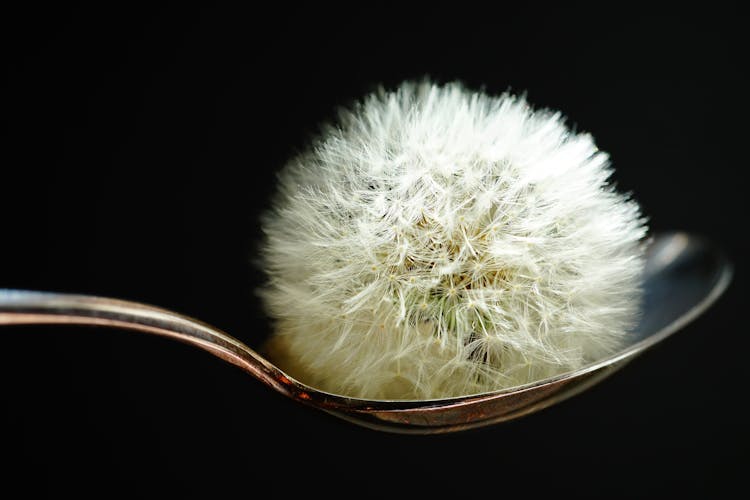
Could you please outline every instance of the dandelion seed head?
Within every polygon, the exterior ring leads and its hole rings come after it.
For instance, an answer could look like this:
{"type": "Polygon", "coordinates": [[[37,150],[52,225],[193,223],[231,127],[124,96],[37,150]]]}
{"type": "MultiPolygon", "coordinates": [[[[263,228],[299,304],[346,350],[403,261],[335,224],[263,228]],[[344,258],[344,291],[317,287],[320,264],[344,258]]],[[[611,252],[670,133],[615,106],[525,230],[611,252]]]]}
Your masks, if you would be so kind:
{"type": "Polygon", "coordinates": [[[262,222],[266,237],[262,259],[269,281],[260,292],[275,328],[271,354],[284,371],[310,385],[333,393],[372,399],[429,399],[471,394],[507,388],[573,370],[615,351],[636,319],[646,225],[636,202],[615,190],[608,180],[612,172],[607,154],[596,148],[591,135],[571,132],[558,112],[533,109],[524,98],[507,94],[492,96],[470,91],[457,83],[441,86],[425,83],[406,83],[393,92],[381,90],[340,114],[337,124],[329,126],[309,150],[290,161],[280,174],[278,195],[262,222]]]}

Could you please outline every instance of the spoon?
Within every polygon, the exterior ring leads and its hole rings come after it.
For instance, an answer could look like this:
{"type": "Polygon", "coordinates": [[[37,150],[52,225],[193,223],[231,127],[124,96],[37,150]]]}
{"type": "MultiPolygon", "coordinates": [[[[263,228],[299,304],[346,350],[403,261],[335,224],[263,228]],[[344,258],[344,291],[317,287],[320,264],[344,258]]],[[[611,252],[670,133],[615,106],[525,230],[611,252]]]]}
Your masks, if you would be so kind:
{"type": "Polygon", "coordinates": [[[528,384],[499,391],[437,400],[364,400],[326,393],[293,379],[269,361],[238,340],[207,324],[171,311],[135,302],[92,296],[0,289],[0,325],[34,324],[81,325],[113,327],[165,336],[191,344],[243,369],[273,389],[293,399],[366,427],[393,432],[426,434],[458,431],[511,420],[540,410],[577,394],[606,378],[641,353],[681,328],[704,312],[726,289],[731,279],[732,267],[725,255],[704,238],[673,231],[653,237],[649,244],[643,279],[644,294],[640,324],[626,336],[626,344],[619,352],[574,371],[528,384]]]}

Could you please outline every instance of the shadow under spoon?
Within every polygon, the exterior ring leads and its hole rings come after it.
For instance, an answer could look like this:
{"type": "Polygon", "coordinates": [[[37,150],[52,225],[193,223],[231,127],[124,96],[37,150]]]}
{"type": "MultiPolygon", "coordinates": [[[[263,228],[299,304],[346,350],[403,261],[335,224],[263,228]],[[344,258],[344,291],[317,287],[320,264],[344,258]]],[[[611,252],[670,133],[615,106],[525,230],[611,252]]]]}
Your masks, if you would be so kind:
{"type": "Polygon", "coordinates": [[[643,279],[644,294],[640,324],[627,337],[626,345],[619,352],[574,371],[521,386],[494,392],[435,400],[369,400],[353,398],[323,392],[294,379],[240,341],[210,325],[171,311],[139,303],[100,297],[19,290],[0,290],[0,325],[37,324],[80,325],[110,327],[165,336],[191,344],[241,368],[271,388],[295,400],[364,426],[393,432],[426,434],[457,431],[502,422],[540,410],[585,390],[613,373],[642,352],[680,329],[707,309],[723,292],[731,281],[732,267],[725,255],[705,238],[673,231],[654,236],[649,244],[643,279]]]}

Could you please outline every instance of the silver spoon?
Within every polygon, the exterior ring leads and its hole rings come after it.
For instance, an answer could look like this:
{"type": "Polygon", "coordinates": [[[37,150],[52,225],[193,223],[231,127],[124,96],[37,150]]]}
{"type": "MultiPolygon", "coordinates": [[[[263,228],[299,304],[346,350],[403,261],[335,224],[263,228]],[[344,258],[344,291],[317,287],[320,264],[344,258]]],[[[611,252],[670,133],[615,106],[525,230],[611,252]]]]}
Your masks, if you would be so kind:
{"type": "Polygon", "coordinates": [[[439,400],[395,401],[357,399],[322,392],[295,380],[243,343],[212,326],[171,311],[143,304],[101,297],[14,290],[0,290],[0,325],[23,324],[41,324],[105,326],[149,333],[174,338],[205,350],[243,369],[270,387],[293,399],[369,428],[404,433],[436,433],[457,431],[502,422],[535,412],[575,395],[606,378],[642,352],[678,330],[705,311],[724,291],[731,280],[732,266],[722,252],[705,239],[679,232],[654,236],[649,245],[643,281],[644,299],[640,324],[628,336],[627,346],[617,353],[575,371],[521,386],[495,392],[439,400]]]}

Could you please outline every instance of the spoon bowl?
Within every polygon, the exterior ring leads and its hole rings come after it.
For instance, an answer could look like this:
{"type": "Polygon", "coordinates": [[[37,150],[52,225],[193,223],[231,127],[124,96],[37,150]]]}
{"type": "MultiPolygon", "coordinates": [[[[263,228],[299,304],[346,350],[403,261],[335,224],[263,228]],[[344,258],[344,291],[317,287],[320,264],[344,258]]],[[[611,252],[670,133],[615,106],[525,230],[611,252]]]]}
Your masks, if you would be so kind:
{"type": "Polygon", "coordinates": [[[568,398],[594,385],[624,366],[638,355],[678,330],[697,317],[721,296],[731,280],[732,266],[724,254],[706,239],[679,231],[654,236],[649,243],[643,278],[644,295],[639,325],[626,335],[625,347],[607,358],[593,362],[577,370],[521,386],[493,392],[437,400],[365,400],[323,392],[294,379],[245,344],[212,326],[172,311],[134,302],[91,296],[15,290],[0,290],[0,325],[29,324],[87,325],[119,328],[165,336],[191,344],[243,369],[271,388],[293,399],[366,427],[393,432],[426,434],[458,431],[502,422],[535,412],[568,398]]]}

